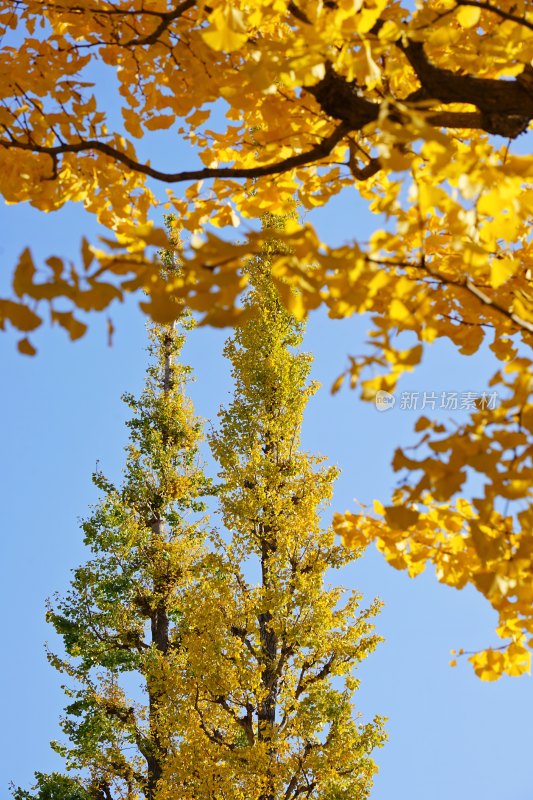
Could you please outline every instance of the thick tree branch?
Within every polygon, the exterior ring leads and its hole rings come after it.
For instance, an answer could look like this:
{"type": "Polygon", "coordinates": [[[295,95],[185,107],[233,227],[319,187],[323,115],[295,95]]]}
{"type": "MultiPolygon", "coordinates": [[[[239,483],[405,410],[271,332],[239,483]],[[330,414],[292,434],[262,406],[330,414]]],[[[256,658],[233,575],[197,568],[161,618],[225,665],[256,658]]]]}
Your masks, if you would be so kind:
{"type": "Polygon", "coordinates": [[[370,158],[367,163],[363,168],[357,167],[357,152],[359,148],[353,140],[349,140],[349,156],[348,165],[353,176],[359,181],[364,181],[371,177],[381,170],[381,161],[377,158],[370,158]]]}
{"type": "MultiPolygon", "coordinates": [[[[480,110],[471,112],[459,112],[442,110],[426,111],[427,121],[437,127],[478,129],[510,138],[514,138],[526,129],[533,116],[533,94],[527,83],[519,78],[513,81],[489,79],[459,75],[449,70],[434,66],[427,57],[422,42],[410,42],[406,45],[397,43],[417,74],[421,87],[417,92],[401,101],[403,105],[418,104],[422,100],[435,100],[438,104],[469,103],[480,110]]],[[[362,130],[365,126],[378,121],[381,105],[365,98],[355,82],[349,82],[328,64],[325,76],[315,85],[305,90],[313,95],[325,113],[331,117],[345,122],[352,131],[362,130]]],[[[401,110],[392,112],[401,120],[401,110]]]]}
{"type": "Polygon", "coordinates": [[[410,41],[407,45],[397,42],[397,46],[405,55],[416,73],[422,88],[420,99],[425,98],[437,100],[443,103],[468,103],[478,108],[482,115],[481,128],[490,133],[513,138],[526,129],[529,122],[533,117],[533,93],[518,80],[509,81],[475,77],[457,74],[450,70],[433,65],[427,57],[422,42],[410,41]]]}

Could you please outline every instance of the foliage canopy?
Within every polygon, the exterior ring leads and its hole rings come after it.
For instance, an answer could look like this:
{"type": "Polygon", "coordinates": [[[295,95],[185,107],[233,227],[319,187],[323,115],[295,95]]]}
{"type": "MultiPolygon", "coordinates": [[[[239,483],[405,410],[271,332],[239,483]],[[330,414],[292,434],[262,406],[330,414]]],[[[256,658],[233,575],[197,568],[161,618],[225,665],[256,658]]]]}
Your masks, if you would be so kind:
{"type": "MultiPolygon", "coordinates": [[[[56,211],[68,201],[79,202],[116,236],[119,253],[99,254],[84,240],[80,267],[72,268],[55,257],[38,271],[26,250],[14,274],[15,299],[2,301],[2,316],[24,332],[41,324],[35,306],[63,300],[74,309],[102,309],[125,290],[145,288],[153,298],[146,309],[160,319],[175,312],[168,294],[183,296],[212,322],[229,323],[236,314],[235,301],[245,282],[239,259],[243,251],[258,251],[261,236],[249,235],[243,247],[233,251],[212,234],[204,245],[193,237],[184,275],[169,282],[142,258],[146,245],[164,243],[151,218],[156,182],[169,185],[167,201],[179,217],[180,227],[194,235],[209,225],[221,227],[287,208],[295,199],[306,208],[321,206],[345,187],[356,187],[374,213],[388,216],[387,229],[374,232],[366,246],[327,247],[308,226],[287,231],[293,253],[272,266],[278,280],[300,286],[300,313],[323,303],[338,317],[369,309],[391,324],[422,329],[424,342],[443,335],[474,351],[483,335],[468,338],[455,320],[496,325],[502,333],[532,330],[527,269],[528,249],[527,224],[532,205],[531,160],[512,152],[511,142],[527,129],[533,116],[533,19],[527,3],[433,0],[412,6],[384,0],[277,2],[122,0],[114,2],[26,0],[0,3],[0,23],[3,27],[0,188],[9,203],[28,201],[43,211],[56,211]],[[170,127],[197,152],[199,168],[163,170],[137,156],[134,141],[170,127]],[[124,127],[116,124],[101,89],[115,79],[124,127]]],[[[75,336],[82,332],[62,310],[54,318],[75,336]]]]}

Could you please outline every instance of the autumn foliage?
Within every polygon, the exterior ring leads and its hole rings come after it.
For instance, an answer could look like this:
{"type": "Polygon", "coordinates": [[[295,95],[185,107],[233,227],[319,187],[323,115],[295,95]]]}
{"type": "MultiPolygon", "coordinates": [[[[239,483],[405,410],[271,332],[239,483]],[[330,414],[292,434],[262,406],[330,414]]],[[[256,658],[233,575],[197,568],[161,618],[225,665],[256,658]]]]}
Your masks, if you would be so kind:
{"type": "Polygon", "coordinates": [[[376,767],[369,754],[384,741],[381,719],[362,723],[351,702],[359,683],[353,670],[379,643],[371,622],[379,609],[377,602],[361,610],[361,595],[325,583],[325,574],[356,557],[337,542],[334,530],[321,528],[319,513],[330,497],[337,470],[300,450],[299,441],[303,411],[315,387],[307,381],[312,358],[299,351],[302,329],[280,303],[263,259],[249,266],[255,289],[248,302],[261,301],[262,315],[239,329],[226,345],[235,381],[234,401],[220,412],[220,428],[211,437],[211,449],[220,467],[216,481],[207,480],[197,451],[204,434],[185,391],[192,371],[178,361],[184,336],[171,325],[152,328],[152,362],[141,398],[125,397],[133,410],[124,481],[116,486],[100,473],[93,476],[102,498],[82,527],[91,558],[75,571],[68,594],[52,602],[47,616],[62,639],[65,655],[48,654],[51,662],[65,677],[68,703],[56,749],[64,758],[70,776],[37,774],[33,790],[15,790],[15,800],[155,800],[221,798],[230,800],[367,799],[376,767]],[[206,501],[216,499],[222,526],[206,517],[206,501]]]}
{"type": "Polygon", "coordinates": [[[417,366],[432,342],[443,338],[471,357],[486,343],[499,363],[491,383],[501,388],[503,400],[496,414],[477,408],[461,428],[450,431],[426,419],[416,425],[424,440],[416,458],[398,452],[393,465],[405,475],[405,487],[387,504],[381,520],[350,514],[336,517],[336,527],[354,547],[374,539],[393,565],[417,574],[428,561],[435,564],[439,579],[458,588],[471,582],[498,612],[503,649],[488,649],[472,659],[479,675],[490,678],[528,670],[533,627],[533,543],[530,506],[532,409],[529,377],[533,319],[530,229],[533,209],[533,159],[525,153],[533,114],[533,13],[527,0],[431,0],[414,4],[383,0],[226,1],[94,0],[0,2],[0,23],[4,30],[0,67],[0,189],[8,203],[28,202],[41,211],[56,212],[68,201],[81,203],[109,233],[99,243],[82,240],[77,264],[53,253],[42,266],[26,248],[13,269],[12,293],[0,301],[0,319],[20,332],[19,350],[34,353],[32,334],[47,316],[77,338],[86,330],[82,312],[104,309],[126,292],[144,290],[140,304],[155,320],[166,323],[176,314],[176,298],[195,310],[206,323],[221,325],[242,321],[252,310],[239,302],[249,279],[242,260],[268,247],[269,230],[257,231],[253,221],[265,214],[320,207],[344,189],[354,189],[379,218],[367,239],[334,246],[293,218],[277,236],[284,244],[271,262],[271,272],[282,301],[298,319],[322,305],[333,319],[368,313],[371,345],[351,359],[343,377],[371,400],[379,388],[393,392],[402,373],[417,366]],[[161,201],[180,219],[182,273],[162,279],[153,250],[168,241],[153,211],[161,201]],[[136,150],[165,128],[192,147],[196,163],[161,164],[141,157],[136,150]],[[114,125],[101,90],[106,74],[114,85],[123,123],[114,125]],[[479,497],[463,497],[466,480],[474,472],[483,479],[479,497]]]}

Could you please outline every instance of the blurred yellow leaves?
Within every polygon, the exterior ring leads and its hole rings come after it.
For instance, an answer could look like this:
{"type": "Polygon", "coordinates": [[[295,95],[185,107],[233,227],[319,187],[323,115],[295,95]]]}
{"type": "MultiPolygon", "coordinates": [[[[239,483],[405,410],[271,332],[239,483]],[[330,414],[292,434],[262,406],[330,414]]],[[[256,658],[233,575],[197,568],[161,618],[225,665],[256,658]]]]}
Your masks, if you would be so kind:
{"type": "Polygon", "coordinates": [[[504,284],[515,273],[519,267],[518,263],[515,259],[508,257],[500,257],[499,259],[495,259],[491,264],[490,281],[493,288],[498,288],[504,284]]]}
{"type": "Polygon", "coordinates": [[[504,652],[496,650],[490,649],[474,655],[469,658],[477,675],[483,680],[488,681],[494,681],[501,677],[504,673],[514,677],[526,674],[531,674],[531,652],[525,647],[519,644],[512,643],[504,652]]]}
{"type": "MultiPolygon", "coordinates": [[[[472,103],[442,101],[440,106],[420,96],[420,80],[405,47],[419,42],[431,63],[456,75],[478,74],[495,82],[502,75],[527,83],[527,65],[533,56],[533,39],[528,28],[475,7],[436,0],[413,7],[374,0],[324,5],[313,0],[301,8],[280,0],[250,4],[217,0],[203,7],[186,3],[169,11],[164,1],[147,9],[137,0],[94,17],[89,4],[50,6],[30,0],[16,11],[19,30],[28,34],[15,49],[6,38],[2,64],[4,80],[0,118],[6,138],[0,151],[0,187],[7,202],[30,202],[41,211],[57,211],[68,201],[79,202],[111,233],[106,243],[115,256],[98,255],[82,243],[83,278],[75,265],[54,255],[46,262],[50,272],[37,270],[24,253],[14,275],[13,293],[42,320],[44,311],[104,310],[114,298],[139,289],[153,295],[142,303],[146,312],[170,318],[169,289],[160,285],[149,247],[164,247],[163,239],[148,233],[158,202],[152,183],[186,184],[183,194],[167,190],[166,209],[176,214],[183,232],[183,262],[190,275],[172,289],[178,302],[206,301],[202,310],[214,323],[232,325],[239,316],[240,272],[236,259],[253,256],[257,242],[246,228],[232,259],[233,290],[220,293],[212,263],[224,264],[229,251],[223,228],[241,226],[265,213],[281,213],[296,202],[306,209],[321,209],[339,192],[353,187],[377,219],[367,243],[348,242],[334,249],[315,242],[308,226],[306,246],[272,267],[283,299],[299,318],[323,304],[333,318],[368,312],[373,315],[373,344],[384,374],[362,388],[368,398],[378,384],[393,386],[408,363],[394,346],[391,331],[411,331],[423,345],[444,336],[470,355],[482,344],[484,326],[497,326],[502,336],[532,330],[529,216],[533,208],[533,161],[488,137],[479,116],[466,129],[439,121],[443,114],[476,115],[472,103]],[[194,159],[206,169],[190,170],[190,164],[157,164],[158,138],[150,163],[139,159],[132,142],[172,128],[194,150],[194,159]],[[114,130],[88,70],[94,65],[118,78],[117,106],[125,128],[114,130]],[[212,227],[222,230],[220,238],[209,240],[209,260],[200,267],[194,242],[212,227]],[[42,41],[35,32],[42,22],[51,33],[42,41]],[[347,95],[337,111],[341,78],[347,95]],[[353,102],[351,121],[339,123],[353,102]],[[332,74],[338,81],[327,90],[332,74]]],[[[29,321],[12,309],[3,319],[25,333],[29,321]]],[[[353,385],[364,379],[364,369],[357,359],[348,372],[353,385]]],[[[6,5],[5,27],[13,25],[6,5]]]]}
{"type": "Polygon", "coordinates": [[[231,52],[240,48],[247,41],[247,34],[242,12],[232,4],[228,3],[227,4],[218,6],[209,16],[209,26],[202,34],[202,38],[213,50],[231,52]]]}
{"type": "Polygon", "coordinates": [[[394,469],[404,474],[403,487],[393,494],[393,505],[385,506],[379,501],[374,502],[375,519],[366,512],[335,514],[334,525],[347,547],[361,549],[373,541],[390,564],[415,576],[432,563],[439,581],[460,590],[469,583],[484,596],[498,615],[497,635],[508,642],[499,648],[489,648],[470,655],[469,659],[479,677],[485,680],[494,680],[504,674],[516,676],[529,672],[533,642],[533,511],[531,505],[533,490],[532,442],[533,422],[533,405],[531,401],[532,363],[526,359],[516,359],[493,377],[490,384],[498,388],[498,403],[491,408],[480,397],[463,425],[435,423],[426,416],[420,417],[414,428],[423,435],[415,446],[416,458],[397,449],[393,462],[394,469]],[[480,488],[471,500],[456,495],[464,490],[467,479],[477,471],[480,488]]]}
{"type": "Polygon", "coordinates": [[[462,28],[471,28],[477,26],[481,15],[481,10],[479,7],[469,6],[460,6],[455,16],[462,28]]]}
{"type": "Polygon", "coordinates": [[[6,319],[16,328],[21,331],[31,331],[38,327],[41,323],[40,317],[23,304],[7,300],[0,300],[0,327],[3,329],[6,319]]]}

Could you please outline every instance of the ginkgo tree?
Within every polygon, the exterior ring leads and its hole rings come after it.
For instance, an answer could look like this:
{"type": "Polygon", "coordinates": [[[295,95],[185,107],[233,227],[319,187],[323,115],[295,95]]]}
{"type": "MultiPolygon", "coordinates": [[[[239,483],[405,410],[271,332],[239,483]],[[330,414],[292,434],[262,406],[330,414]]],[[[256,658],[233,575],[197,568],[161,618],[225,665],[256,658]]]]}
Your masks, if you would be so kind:
{"type": "MultiPolygon", "coordinates": [[[[486,651],[474,665],[486,677],[526,669],[533,628],[531,510],[531,408],[528,380],[533,323],[530,225],[533,208],[533,158],[523,152],[533,116],[533,10],[528,0],[430,0],[416,3],[382,0],[208,0],[103,0],[1,0],[0,191],[8,203],[28,202],[43,212],[59,212],[66,202],[78,202],[109,232],[100,243],[82,240],[77,264],[56,252],[40,265],[26,246],[13,270],[12,292],[0,301],[1,324],[21,332],[19,350],[34,353],[35,332],[47,315],[75,338],[83,335],[85,311],[102,310],[127,292],[144,290],[141,307],[160,323],[173,318],[180,298],[212,325],[242,321],[253,310],[239,301],[249,279],[242,260],[261,252],[272,232],[256,230],[253,221],[265,213],[284,213],[296,202],[306,209],[321,208],[344,189],[354,189],[380,221],[365,240],[336,245],[321,240],[311,225],[291,220],[277,236],[286,243],[269,267],[279,292],[291,312],[300,318],[322,305],[333,319],[364,313],[372,318],[367,351],[353,356],[344,375],[369,400],[379,390],[393,391],[402,373],[417,366],[431,342],[443,338],[470,357],[487,341],[501,365],[491,380],[505,391],[498,415],[474,412],[461,430],[437,430],[431,420],[417,423],[430,452],[419,460],[398,453],[393,464],[407,471],[406,489],[387,503],[384,525],[372,523],[366,540],[376,538],[393,564],[418,572],[427,560],[435,562],[439,579],[457,587],[473,582],[500,614],[499,632],[512,647],[486,651]],[[182,234],[182,273],[163,278],[151,249],[166,244],[153,209],[162,202],[177,216],[182,234]],[[189,146],[187,163],[160,164],[149,137],[166,128],[189,146]],[[478,498],[460,497],[469,471],[479,473],[485,486],[478,498]],[[155,157],[141,158],[136,140],[155,157]],[[239,228],[239,244],[223,229],[239,228]],[[119,108],[123,124],[113,124],[119,108]]],[[[336,521],[348,541],[356,541],[352,516],[336,521]]]]}
{"type": "Polygon", "coordinates": [[[299,350],[303,329],[281,304],[267,269],[267,252],[249,266],[255,288],[246,302],[260,301],[262,310],[227,343],[226,354],[233,364],[234,400],[221,414],[220,430],[211,437],[212,450],[221,467],[216,483],[206,477],[198,452],[204,429],[186,394],[191,370],[178,361],[185,334],[169,323],[151,329],[152,362],[141,398],[125,397],[133,411],[123,484],[115,485],[98,472],[93,478],[103,497],[82,526],[90,559],[75,571],[68,593],[51,603],[47,616],[62,639],[65,654],[48,653],[50,662],[65,676],[68,703],[62,723],[63,736],[53,747],[64,757],[68,773],[37,774],[33,789],[15,789],[15,800],[153,800],[221,798],[228,800],[366,799],[377,768],[370,754],[385,741],[382,718],[363,723],[352,701],[359,684],[354,669],[380,642],[372,623],[380,604],[361,609],[357,591],[342,601],[343,589],[325,583],[325,572],[357,557],[338,543],[332,528],[322,529],[319,515],[330,498],[337,471],[299,449],[300,430],[306,402],[316,387],[307,380],[312,358],[299,350]],[[217,498],[223,526],[214,531],[205,515],[207,497],[217,498]]]}
{"type": "MultiPolygon", "coordinates": [[[[379,608],[378,602],[361,611],[361,596],[330,584],[331,573],[362,553],[346,550],[336,540],[334,530],[321,528],[320,515],[331,498],[337,470],[301,449],[300,437],[304,410],[317,385],[308,381],[312,358],[300,351],[303,329],[280,301],[268,268],[280,245],[275,238],[259,257],[246,265],[253,286],[244,303],[256,308],[255,316],[237,330],[226,346],[235,385],[233,402],[221,410],[219,431],[210,437],[212,452],[220,465],[218,498],[225,528],[231,536],[217,540],[222,575],[194,605],[200,618],[213,619],[208,629],[214,652],[211,659],[204,652],[197,667],[199,704],[207,714],[214,704],[220,711],[206,730],[215,772],[224,751],[228,782],[220,783],[220,796],[271,800],[368,797],[376,765],[368,756],[384,741],[380,718],[362,725],[352,704],[359,683],[354,674],[355,665],[373,651],[378,641],[371,622],[379,608]],[[222,605],[212,601],[222,592],[226,622],[201,610],[222,605]],[[232,751],[236,731],[244,749],[232,751]],[[226,666],[215,656],[225,650],[226,666]],[[224,644],[232,634],[235,644],[231,649],[224,644]]],[[[275,234],[283,224],[283,219],[266,215],[262,223],[275,234]]]]}

